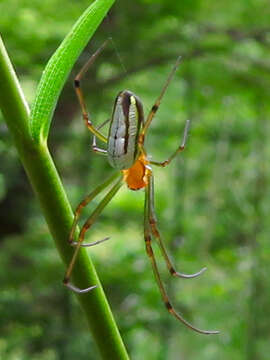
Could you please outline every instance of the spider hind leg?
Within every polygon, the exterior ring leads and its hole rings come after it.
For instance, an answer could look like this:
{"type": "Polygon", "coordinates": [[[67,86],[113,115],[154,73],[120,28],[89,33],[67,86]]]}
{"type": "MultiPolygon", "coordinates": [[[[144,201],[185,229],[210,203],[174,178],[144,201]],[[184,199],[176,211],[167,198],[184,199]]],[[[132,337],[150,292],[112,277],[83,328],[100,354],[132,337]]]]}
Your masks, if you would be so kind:
{"type": "Polygon", "coordinates": [[[154,179],[153,174],[150,173],[148,177],[148,184],[149,188],[147,192],[148,200],[149,211],[148,214],[149,219],[148,219],[151,231],[157,242],[160,248],[162,255],[165,260],[168,269],[172,276],[183,278],[193,278],[198,276],[202,274],[206,269],[206,267],[203,268],[199,271],[193,274],[187,274],[181,273],[176,271],[170,259],[166,249],[163,242],[162,238],[158,230],[157,225],[157,218],[155,213],[154,200],[154,179]]]}
{"type": "Polygon", "coordinates": [[[149,196],[150,190],[148,185],[145,189],[145,198],[144,221],[144,235],[145,239],[146,251],[151,263],[152,268],[156,281],[158,285],[161,296],[165,306],[169,313],[189,328],[198,333],[208,335],[214,334],[218,334],[219,331],[202,330],[194,326],[183,318],[174,308],[171,303],[168,296],[162,281],[160,275],[157,264],[155,258],[151,243],[152,243],[150,224],[149,219],[150,205],[149,201],[150,197],[149,196]]]}
{"type": "MultiPolygon", "coordinates": [[[[121,187],[123,183],[123,177],[118,175],[118,180],[100,202],[96,208],[89,217],[83,226],[80,232],[78,240],[76,244],[75,250],[71,259],[68,267],[63,281],[64,285],[74,292],[79,293],[85,293],[94,289],[96,285],[92,286],[82,289],[74,285],[70,281],[71,275],[73,271],[75,263],[78,257],[80,248],[84,240],[85,234],[87,230],[89,230],[105,207],[112,199],[116,194],[121,187]]],[[[90,194],[87,198],[87,201],[85,200],[76,208],[81,210],[82,204],[85,206],[99,193],[115,179],[115,175],[114,175],[90,194]]],[[[75,214],[74,221],[72,228],[70,239],[73,239],[73,237],[76,226],[80,212],[75,214]]],[[[101,242],[107,239],[104,239],[91,244],[94,245],[101,242]]],[[[74,241],[72,240],[71,243],[74,241]]]]}

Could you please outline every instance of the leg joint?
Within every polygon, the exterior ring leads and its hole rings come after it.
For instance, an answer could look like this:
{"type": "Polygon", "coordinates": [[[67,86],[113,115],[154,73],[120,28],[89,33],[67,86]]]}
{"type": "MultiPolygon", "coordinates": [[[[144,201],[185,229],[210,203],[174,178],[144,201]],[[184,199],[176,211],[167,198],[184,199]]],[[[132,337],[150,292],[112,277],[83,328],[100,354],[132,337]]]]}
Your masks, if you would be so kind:
{"type": "Polygon", "coordinates": [[[92,150],[95,152],[99,152],[99,148],[97,146],[93,145],[92,146],[92,150]]]}
{"type": "Polygon", "coordinates": [[[76,79],[74,81],[74,86],[75,88],[79,88],[80,86],[80,80],[76,79]]]}
{"type": "Polygon", "coordinates": [[[86,232],[90,227],[92,225],[88,224],[86,224],[82,227],[79,237],[78,242],[81,242],[79,243],[83,242],[84,238],[84,236],[86,232]]]}
{"type": "Polygon", "coordinates": [[[151,243],[151,239],[150,235],[145,235],[145,242],[147,245],[151,243]]]}
{"type": "Polygon", "coordinates": [[[154,113],[157,111],[159,106],[156,104],[154,106],[153,104],[152,111],[154,113]]]}
{"type": "Polygon", "coordinates": [[[83,200],[77,207],[75,213],[76,214],[80,213],[83,208],[87,205],[87,201],[83,200]]]}
{"type": "Polygon", "coordinates": [[[86,232],[91,226],[92,224],[93,223],[89,224],[91,223],[88,223],[84,225],[82,229],[82,232],[86,232]]]}
{"type": "Polygon", "coordinates": [[[154,256],[152,247],[151,246],[151,238],[149,237],[150,238],[146,238],[145,241],[146,245],[146,249],[147,255],[151,258],[154,256]]]}
{"type": "Polygon", "coordinates": [[[172,306],[169,301],[165,301],[165,306],[169,312],[171,312],[173,308],[172,307],[172,306]]]}
{"type": "Polygon", "coordinates": [[[139,145],[143,145],[144,143],[144,134],[140,134],[138,140],[139,145]]]}
{"type": "Polygon", "coordinates": [[[147,254],[151,259],[153,256],[153,251],[151,246],[149,245],[150,246],[146,245],[146,250],[147,254]]]}
{"type": "Polygon", "coordinates": [[[166,160],[162,162],[161,165],[163,167],[167,166],[169,164],[169,160],[166,160]]]}

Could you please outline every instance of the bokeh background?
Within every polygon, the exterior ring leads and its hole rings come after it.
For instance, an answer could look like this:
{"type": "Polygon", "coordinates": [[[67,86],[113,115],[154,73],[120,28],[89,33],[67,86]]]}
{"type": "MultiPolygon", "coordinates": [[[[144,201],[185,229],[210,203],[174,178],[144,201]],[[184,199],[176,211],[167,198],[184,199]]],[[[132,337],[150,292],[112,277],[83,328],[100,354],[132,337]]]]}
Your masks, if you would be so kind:
{"type": "MultiPolygon", "coordinates": [[[[88,73],[82,84],[94,123],[99,124],[110,116],[115,96],[120,89],[129,88],[141,97],[146,113],[150,109],[178,55],[182,55],[183,60],[151,127],[146,146],[154,160],[163,160],[178,146],[186,119],[191,119],[192,123],[187,149],[166,169],[155,168],[155,196],[160,228],[177,269],[184,272],[194,272],[207,265],[208,271],[197,279],[183,280],[170,277],[157,248],[156,254],[164,282],[175,307],[193,324],[204,329],[220,329],[221,335],[208,337],[191,332],[168,314],[163,306],[144,247],[143,232],[143,191],[133,192],[123,188],[102,214],[87,238],[95,241],[110,235],[112,239],[90,251],[122,334],[132,359],[166,360],[269,359],[270,349],[270,286],[269,273],[270,251],[270,190],[269,186],[270,130],[270,104],[269,100],[270,78],[270,3],[266,0],[191,1],[187,0],[143,0],[131,1],[117,0],[115,5],[77,62],[64,88],[55,113],[49,141],[51,150],[73,207],[92,189],[113,171],[104,158],[90,151],[91,135],[83,124],[72,82],[79,69],[104,40],[112,36],[114,45],[108,47],[88,73]]],[[[37,359],[41,360],[98,359],[95,345],[91,340],[83,313],[72,295],[61,284],[65,269],[57,253],[38,204],[33,194],[5,124],[0,116],[0,279],[1,285],[0,308],[0,358],[6,360],[37,359]]],[[[0,30],[30,105],[34,98],[35,90],[45,64],[83,10],[89,5],[89,1],[51,0],[9,0],[0,2],[0,30]]],[[[93,206],[84,213],[86,217],[93,206]]]]}

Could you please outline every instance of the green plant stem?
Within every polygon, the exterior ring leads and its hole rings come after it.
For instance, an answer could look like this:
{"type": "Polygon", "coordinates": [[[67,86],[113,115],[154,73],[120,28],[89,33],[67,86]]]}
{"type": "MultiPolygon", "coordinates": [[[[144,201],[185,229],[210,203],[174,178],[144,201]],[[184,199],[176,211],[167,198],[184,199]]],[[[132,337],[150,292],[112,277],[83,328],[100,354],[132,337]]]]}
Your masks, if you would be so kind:
{"type": "MultiPolygon", "coordinates": [[[[29,130],[29,125],[28,108],[24,98],[14,71],[6,52],[2,40],[0,43],[0,106],[8,127],[13,136],[19,155],[29,179],[42,207],[46,220],[59,252],[65,264],[68,264],[72,255],[73,249],[68,245],[67,241],[73,218],[73,214],[62,185],[58,174],[48,150],[46,143],[37,144],[31,138],[29,130]]],[[[84,287],[97,284],[98,288],[89,293],[77,296],[85,312],[92,333],[103,359],[118,360],[129,359],[118,330],[101,285],[93,265],[85,250],[81,248],[74,272],[73,280],[78,287],[84,287]]],[[[60,279],[59,280],[59,286],[61,286],[60,279]]]]}
{"type": "Polygon", "coordinates": [[[0,87],[0,106],[3,114],[5,118],[9,120],[8,126],[14,135],[15,138],[23,137],[25,141],[31,142],[30,128],[29,123],[29,108],[17,78],[14,70],[10,61],[2,40],[0,35],[0,66],[1,70],[0,87]]]}

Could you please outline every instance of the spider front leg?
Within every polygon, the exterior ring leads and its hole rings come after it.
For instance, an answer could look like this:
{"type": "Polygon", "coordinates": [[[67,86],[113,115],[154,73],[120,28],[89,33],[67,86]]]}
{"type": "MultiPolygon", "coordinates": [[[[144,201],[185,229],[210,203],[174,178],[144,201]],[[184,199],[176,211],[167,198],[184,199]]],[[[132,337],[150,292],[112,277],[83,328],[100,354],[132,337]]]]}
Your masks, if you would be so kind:
{"type": "Polygon", "coordinates": [[[211,334],[216,334],[220,331],[207,331],[197,328],[184,319],[178,312],[176,312],[170,301],[163,284],[160,275],[157,264],[155,258],[151,243],[152,242],[150,225],[149,222],[150,205],[149,200],[149,192],[150,194],[149,184],[145,189],[145,197],[144,220],[144,235],[145,239],[146,251],[151,262],[153,272],[161,294],[163,302],[169,313],[180,321],[189,328],[199,333],[208,335],[211,334]]]}
{"type": "Polygon", "coordinates": [[[106,143],[107,143],[107,138],[100,133],[99,130],[94,127],[90,119],[90,116],[87,110],[86,104],[84,98],[83,92],[81,88],[81,80],[90,67],[94,62],[98,56],[103,50],[106,46],[108,42],[111,39],[107,39],[102,45],[90,58],[87,62],[82,68],[75,78],[74,83],[75,90],[79,101],[82,112],[83,118],[88,129],[96,136],[101,140],[106,143]]]}
{"type": "Polygon", "coordinates": [[[206,267],[202,268],[201,270],[196,273],[192,274],[184,274],[176,271],[169,257],[160,234],[157,227],[157,218],[155,213],[154,200],[154,178],[152,173],[151,172],[148,176],[148,188],[146,192],[147,193],[149,208],[148,215],[149,213],[149,219],[148,219],[151,230],[153,235],[156,239],[161,250],[161,252],[165,260],[168,269],[172,276],[183,278],[193,278],[198,276],[203,273],[206,269],[206,267]]]}
{"type": "MultiPolygon", "coordinates": [[[[75,250],[70,262],[63,281],[64,285],[73,291],[77,293],[84,293],[89,291],[96,287],[96,285],[83,289],[77,287],[70,283],[70,279],[76,260],[78,256],[81,245],[84,240],[85,233],[94,223],[99,215],[105,207],[111,200],[115,195],[122,185],[123,183],[123,177],[121,176],[114,186],[111,189],[102,200],[85,223],[82,228],[80,232],[78,240],[76,244],[75,250]]],[[[97,242],[91,244],[94,245],[102,241],[97,242]]]]}
{"type": "MultiPolygon", "coordinates": [[[[146,134],[151,123],[155,115],[158,110],[161,103],[163,97],[176,71],[180,63],[181,56],[179,56],[165,83],[162,88],[161,92],[155,102],[150,111],[139,135],[138,141],[138,145],[140,150],[146,158],[146,152],[144,148],[144,143],[146,134]]],[[[190,122],[187,120],[184,132],[182,143],[172,155],[168,159],[163,162],[149,161],[149,163],[155,165],[163,167],[167,166],[175,157],[178,153],[184,150],[190,122]]]]}
{"type": "Polygon", "coordinates": [[[149,113],[145,123],[142,129],[141,136],[143,142],[144,140],[144,138],[149,127],[155,115],[158,110],[162,99],[174,75],[180,63],[181,57],[182,56],[179,56],[164,85],[162,89],[160,94],[156,100],[150,112],[149,113]]]}

